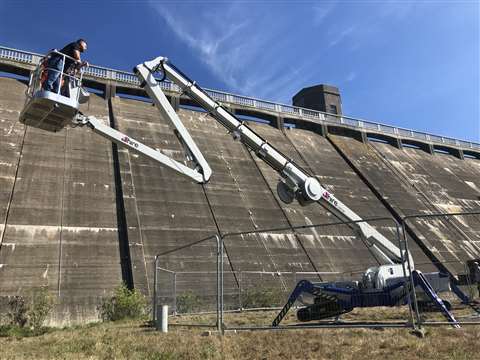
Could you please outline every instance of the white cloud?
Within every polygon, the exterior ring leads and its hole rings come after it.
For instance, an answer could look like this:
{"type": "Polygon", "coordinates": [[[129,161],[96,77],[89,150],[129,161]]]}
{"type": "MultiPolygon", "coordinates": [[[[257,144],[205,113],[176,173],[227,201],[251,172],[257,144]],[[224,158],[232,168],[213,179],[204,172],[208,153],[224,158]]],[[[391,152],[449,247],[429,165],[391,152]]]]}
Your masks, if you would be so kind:
{"type": "Polygon", "coordinates": [[[296,24],[297,19],[291,19],[291,24],[280,20],[268,21],[270,8],[243,6],[236,3],[222,4],[213,14],[209,8],[198,8],[189,13],[180,8],[171,8],[164,3],[150,2],[150,4],[164,20],[168,27],[191,51],[217,78],[225,83],[231,91],[249,96],[270,100],[290,102],[291,96],[313,76],[311,69],[321,54],[317,52],[303,58],[293,48],[298,42],[291,30],[291,25],[296,24]]]}
{"type": "Polygon", "coordinates": [[[348,38],[353,34],[356,29],[356,25],[351,25],[349,26],[343,30],[333,34],[334,35],[332,39],[329,44],[329,47],[332,47],[342,42],[348,38]]]}
{"type": "Polygon", "coordinates": [[[170,28],[176,35],[179,39],[196,52],[200,60],[204,62],[211,69],[214,74],[228,84],[236,88],[240,85],[234,75],[236,63],[233,59],[238,59],[242,53],[246,44],[237,42],[236,39],[245,28],[248,22],[244,21],[227,21],[223,24],[215,18],[211,19],[208,13],[199,14],[199,19],[198,23],[191,23],[185,16],[176,16],[174,12],[169,10],[164,6],[160,7],[154,6],[170,28]],[[211,26],[201,26],[202,21],[211,26]]]}
{"type": "Polygon", "coordinates": [[[381,17],[388,18],[392,18],[398,20],[402,20],[406,18],[410,15],[416,4],[412,1],[386,0],[380,3],[379,2],[378,12],[381,17]]]}
{"type": "Polygon", "coordinates": [[[322,24],[329,14],[331,13],[335,6],[335,2],[322,2],[322,3],[315,5],[312,10],[313,10],[313,20],[314,26],[318,26],[322,24]]]}
{"type": "Polygon", "coordinates": [[[352,71],[353,72],[350,72],[347,76],[345,80],[348,82],[350,82],[356,79],[357,75],[356,72],[352,71]]]}
{"type": "MultiPolygon", "coordinates": [[[[318,29],[318,35],[314,39],[327,45],[322,47],[303,45],[302,36],[309,37],[314,25],[327,24],[326,18],[338,4],[334,2],[323,2],[305,9],[313,13],[313,26],[311,18],[309,22],[302,22],[305,11],[289,12],[282,8],[278,8],[250,3],[246,6],[240,2],[216,3],[216,8],[196,6],[194,2],[183,8],[177,4],[151,1],[150,6],[154,8],[169,28],[181,42],[190,49],[190,53],[206,66],[213,75],[227,85],[227,91],[268,100],[289,103],[293,94],[303,87],[330,81],[335,82],[334,75],[324,70],[319,74],[325,59],[331,51],[327,48],[346,42],[351,47],[354,41],[348,41],[356,31],[358,24],[351,24],[347,27],[336,32],[330,28],[318,29]]],[[[348,81],[354,81],[354,73],[348,81]]]]}
{"type": "Polygon", "coordinates": [[[172,10],[164,3],[151,2],[150,3],[164,20],[172,32],[193,51],[194,55],[210,69],[215,76],[229,86],[237,91],[241,90],[251,79],[241,74],[253,61],[263,47],[268,33],[252,36],[251,21],[248,16],[244,16],[244,10],[238,7],[236,3],[225,4],[213,14],[210,8],[204,9],[198,7],[198,12],[192,15],[178,9],[172,10]]]}
{"type": "MultiPolygon", "coordinates": [[[[382,34],[385,26],[393,22],[402,22],[408,19],[416,8],[420,7],[421,3],[409,0],[402,1],[396,0],[385,0],[379,2],[375,1],[371,2],[361,3],[362,13],[365,13],[360,17],[342,17],[328,29],[328,33],[330,40],[327,46],[331,48],[338,45],[345,47],[352,51],[358,50],[362,45],[380,39],[384,40],[382,34]]],[[[344,11],[341,8],[339,12],[344,11]]]]}

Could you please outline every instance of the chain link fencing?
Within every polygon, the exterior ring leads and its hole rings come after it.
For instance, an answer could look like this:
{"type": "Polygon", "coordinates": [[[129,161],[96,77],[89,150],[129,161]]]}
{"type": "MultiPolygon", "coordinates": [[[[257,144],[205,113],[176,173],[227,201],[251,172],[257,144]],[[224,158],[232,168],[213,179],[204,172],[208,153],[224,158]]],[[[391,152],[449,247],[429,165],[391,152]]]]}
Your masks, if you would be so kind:
{"type": "MultiPolygon", "coordinates": [[[[479,297],[480,283],[480,212],[471,212],[421,214],[406,216],[402,220],[403,243],[408,251],[410,241],[406,235],[413,230],[419,234],[429,232],[435,234],[435,241],[427,238],[423,239],[428,249],[436,259],[431,261],[441,276],[439,284],[433,284],[444,290],[436,292],[448,313],[441,306],[426,295],[426,291],[418,284],[419,279],[414,277],[412,264],[408,263],[411,284],[416,282],[411,300],[415,314],[415,320],[418,327],[426,326],[445,325],[459,326],[480,324],[480,301],[479,297]]],[[[425,264],[415,263],[415,267],[420,267],[425,264]]]]}
{"type": "Polygon", "coordinates": [[[286,317],[283,325],[273,327],[272,323],[298,283],[303,280],[319,283],[329,282],[338,287],[359,287],[366,269],[372,266],[378,266],[381,262],[372,255],[368,249],[369,244],[357,234],[359,224],[368,223],[374,226],[397,246],[402,248],[399,225],[392,218],[375,218],[365,220],[271,229],[225,234],[220,239],[212,237],[157,255],[155,263],[154,310],[161,304],[168,304],[173,315],[172,324],[195,326],[210,326],[228,330],[317,327],[413,327],[413,312],[403,302],[401,308],[383,307],[379,310],[359,308],[335,320],[326,318],[314,323],[299,323],[295,316],[295,310],[316,300],[311,296],[300,297],[286,317]],[[179,258],[195,252],[196,262],[184,261],[183,267],[165,265],[169,261],[161,260],[174,254],[179,258]],[[191,249],[209,241],[215,250],[205,254],[205,259],[191,249]],[[262,311],[261,316],[251,313],[255,311],[262,311]],[[200,270],[198,263],[204,264],[200,270]],[[214,247],[212,242],[219,242],[214,247]],[[188,319],[188,323],[181,320],[188,319]]]}
{"type": "MultiPolygon", "coordinates": [[[[245,330],[289,328],[338,327],[404,327],[413,326],[413,315],[408,306],[408,296],[404,296],[400,309],[386,306],[379,309],[356,308],[351,312],[346,309],[344,315],[340,310],[338,316],[329,316],[310,322],[302,322],[301,316],[296,317],[295,312],[300,308],[316,303],[315,296],[304,294],[299,296],[282,319],[282,325],[272,324],[299,282],[305,279],[313,283],[330,283],[341,292],[361,288],[364,274],[366,269],[382,263],[369,252],[370,243],[358,234],[359,226],[369,223],[399,248],[401,247],[400,227],[393,219],[384,217],[355,221],[330,223],[225,234],[222,238],[226,249],[231,253],[225,261],[225,270],[230,267],[235,281],[228,286],[224,286],[224,298],[225,310],[236,310],[236,312],[224,314],[224,330],[245,330]],[[262,316],[249,315],[249,311],[262,310],[262,316]],[[247,253],[242,254],[235,248],[244,249],[247,253]]],[[[408,288],[408,277],[403,280],[404,287],[408,288]]]]}
{"type": "Polygon", "coordinates": [[[222,243],[217,235],[213,235],[195,242],[155,255],[153,274],[154,273],[152,317],[155,324],[160,313],[162,305],[168,305],[170,314],[175,315],[173,325],[214,327],[221,331],[221,317],[222,299],[221,295],[223,256],[223,250],[222,243]],[[205,313],[213,315],[192,322],[190,318],[180,316],[181,315],[193,313],[205,313]]]}
{"type": "MultiPolygon", "coordinates": [[[[387,327],[409,327],[415,329],[430,325],[479,324],[479,305],[480,263],[475,260],[479,223],[478,218],[479,213],[434,214],[409,216],[402,219],[401,225],[391,218],[375,218],[358,221],[331,223],[225,234],[221,238],[216,235],[157,255],[155,261],[153,320],[160,305],[169,304],[172,325],[213,327],[222,332],[226,330],[244,330],[352,327],[376,328],[387,327]],[[384,306],[363,305],[341,314],[305,323],[296,318],[295,311],[315,301],[311,296],[299,297],[283,319],[282,325],[272,326],[272,321],[286,303],[295,287],[302,279],[315,283],[328,283],[340,288],[363,287],[365,272],[369,267],[381,265],[381,261],[372,256],[368,248],[371,244],[361,237],[356,230],[361,223],[369,223],[398,247],[404,264],[401,298],[394,307],[388,294],[384,306]],[[404,257],[404,251],[411,254],[409,232],[441,217],[473,217],[468,220],[461,218],[455,221],[470,225],[471,234],[462,234],[470,239],[470,244],[463,243],[462,250],[470,249],[471,260],[467,261],[462,258],[434,261],[412,264],[409,257],[404,257]],[[414,277],[414,268],[424,267],[437,268],[446,280],[447,288],[438,294],[455,319],[453,323],[446,318],[425,294],[414,277]]],[[[450,220],[447,225],[451,229],[456,229],[450,220]]],[[[435,288],[440,288],[442,284],[432,283],[435,288]]]]}

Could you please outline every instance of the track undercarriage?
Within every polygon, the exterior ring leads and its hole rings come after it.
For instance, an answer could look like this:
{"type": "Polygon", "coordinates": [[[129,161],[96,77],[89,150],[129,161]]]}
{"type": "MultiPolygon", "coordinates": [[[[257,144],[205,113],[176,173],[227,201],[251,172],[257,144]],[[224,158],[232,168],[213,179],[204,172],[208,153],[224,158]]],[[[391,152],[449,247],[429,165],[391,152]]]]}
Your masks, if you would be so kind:
{"type": "MultiPolygon", "coordinates": [[[[404,305],[408,303],[411,286],[407,278],[399,278],[393,282],[381,289],[364,288],[360,282],[331,282],[315,283],[305,280],[300,281],[291,294],[285,305],[274,320],[272,325],[277,327],[297,300],[306,305],[297,311],[297,317],[299,321],[305,322],[336,317],[349,312],[356,308],[385,306],[390,307],[404,305]],[[310,299],[310,303],[308,305],[306,299],[310,299]]],[[[421,272],[414,270],[412,273],[415,287],[419,287],[428,300],[419,302],[422,306],[426,305],[429,309],[439,311],[457,328],[457,322],[450,312],[450,304],[442,300],[433,289],[426,278],[421,272]]]]}

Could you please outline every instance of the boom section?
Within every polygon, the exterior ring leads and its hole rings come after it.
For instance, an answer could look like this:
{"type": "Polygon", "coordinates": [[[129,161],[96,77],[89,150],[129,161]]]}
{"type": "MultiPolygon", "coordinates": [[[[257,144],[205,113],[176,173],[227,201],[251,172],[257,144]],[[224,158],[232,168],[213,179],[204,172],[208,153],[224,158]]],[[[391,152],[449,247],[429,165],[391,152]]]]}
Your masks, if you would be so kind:
{"type": "MultiPolygon", "coordinates": [[[[212,170],[198,147],[173,108],[163,92],[160,85],[151,72],[142,67],[137,70],[136,74],[142,82],[142,85],[149,96],[153,101],[159,111],[164,118],[169,120],[176,129],[176,134],[189,156],[197,166],[197,169],[201,171],[203,178],[202,182],[195,179],[195,181],[205,183],[211,178],[212,170]]],[[[185,173],[183,169],[179,172],[185,173]]]]}
{"type": "Polygon", "coordinates": [[[148,146],[132,138],[125,134],[106,125],[94,116],[85,116],[82,114],[78,114],[74,120],[75,126],[87,126],[101,136],[121,146],[153,160],[191,180],[201,183],[205,183],[205,174],[197,169],[193,169],[163,154],[159,151],[148,146]]]}
{"type": "Polygon", "coordinates": [[[287,180],[288,184],[297,195],[301,195],[304,201],[317,201],[321,199],[321,187],[317,180],[304,171],[298,166],[268,143],[245,124],[214,100],[206,93],[193,81],[172,65],[168,63],[164,57],[159,57],[151,61],[137,65],[134,70],[142,82],[142,85],[148,85],[153,77],[153,73],[161,69],[165,75],[182,89],[186,93],[202,107],[206,110],[229,131],[232,135],[250,148],[263,160],[287,180]]]}
{"type": "Polygon", "coordinates": [[[260,158],[280,174],[283,179],[277,188],[280,198],[285,202],[291,202],[295,198],[303,205],[307,203],[317,202],[343,221],[355,221],[349,225],[357,231],[379,264],[393,264],[405,261],[404,255],[398,247],[369,224],[362,221],[361,217],[350,209],[320,184],[316,178],[312,176],[275,148],[226,109],[220,104],[214,100],[199,86],[168,61],[164,56],[151,60],[135,66],[134,71],[141,80],[143,85],[151,83],[154,73],[161,72],[173,82],[180,87],[182,91],[195,101],[228,130],[233,135],[234,139],[238,139],[254,152],[260,158]]]}

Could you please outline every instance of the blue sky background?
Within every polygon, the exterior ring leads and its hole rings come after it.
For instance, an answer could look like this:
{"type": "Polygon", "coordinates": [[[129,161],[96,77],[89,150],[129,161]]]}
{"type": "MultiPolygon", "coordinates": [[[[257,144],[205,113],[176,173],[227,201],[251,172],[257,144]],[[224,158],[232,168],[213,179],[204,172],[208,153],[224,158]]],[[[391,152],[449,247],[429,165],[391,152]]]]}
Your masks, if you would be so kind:
{"type": "Polygon", "coordinates": [[[344,114],[406,128],[480,142],[480,0],[464,1],[224,1],[46,1],[0,0],[0,45],[43,53],[52,48],[60,48],[68,42],[84,36],[88,41],[89,50],[83,57],[94,64],[130,71],[134,65],[159,55],[167,56],[183,71],[204,87],[290,104],[292,96],[303,87],[324,83],[338,86],[342,94],[344,114]]]}

